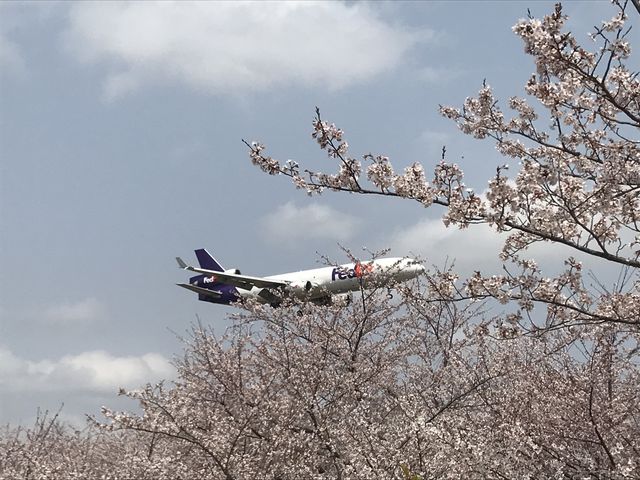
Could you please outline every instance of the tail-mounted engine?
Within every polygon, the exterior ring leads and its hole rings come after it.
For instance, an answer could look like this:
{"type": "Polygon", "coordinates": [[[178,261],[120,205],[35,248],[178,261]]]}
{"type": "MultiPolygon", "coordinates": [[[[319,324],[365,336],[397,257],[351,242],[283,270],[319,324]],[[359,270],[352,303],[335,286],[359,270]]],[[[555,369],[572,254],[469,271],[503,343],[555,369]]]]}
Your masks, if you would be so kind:
{"type": "Polygon", "coordinates": [[[226,273],[238,275],[241,275],[241,271],[240,270],[236,268],[231,268],[233,269],[228,269],[223,272],[226,273]]]}

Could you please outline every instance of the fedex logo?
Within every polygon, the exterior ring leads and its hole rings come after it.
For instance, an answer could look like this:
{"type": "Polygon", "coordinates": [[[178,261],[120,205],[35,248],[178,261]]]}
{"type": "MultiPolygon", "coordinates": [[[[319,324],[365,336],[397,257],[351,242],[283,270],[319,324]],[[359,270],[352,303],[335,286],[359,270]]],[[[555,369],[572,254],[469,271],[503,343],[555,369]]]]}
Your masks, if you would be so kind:
{"type": "Polygon", "coordinates": [[[207,284],[208,283],[215,283],[216,281],[215,275],[210,277],[206,277],[203,279],[203,283],[207,284]]]}
{"type": "Polygon", "coordinates": [[[331,280],[334,281],[337,279],[342,280],[349,278],[358,278],[362,277],[367,274],[372,272],[374,267],[373,263],[365,264],[360,263],[356,263],[354,267],[350,269],[346,269],[342,267],[334,267],[332,271],[332,276],[331,280]]]}

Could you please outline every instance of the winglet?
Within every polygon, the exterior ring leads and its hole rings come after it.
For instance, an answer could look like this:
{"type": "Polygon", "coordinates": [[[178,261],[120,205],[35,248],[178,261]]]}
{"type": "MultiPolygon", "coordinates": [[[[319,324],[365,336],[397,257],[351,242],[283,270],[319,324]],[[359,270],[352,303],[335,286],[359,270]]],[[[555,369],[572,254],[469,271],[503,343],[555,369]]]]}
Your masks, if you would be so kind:
{"type": "Polygon", "coordinates": [[[178,264],[181,269],[188,269],[188,265],[179,257],[176,257],[176,260],[178,264]]]}

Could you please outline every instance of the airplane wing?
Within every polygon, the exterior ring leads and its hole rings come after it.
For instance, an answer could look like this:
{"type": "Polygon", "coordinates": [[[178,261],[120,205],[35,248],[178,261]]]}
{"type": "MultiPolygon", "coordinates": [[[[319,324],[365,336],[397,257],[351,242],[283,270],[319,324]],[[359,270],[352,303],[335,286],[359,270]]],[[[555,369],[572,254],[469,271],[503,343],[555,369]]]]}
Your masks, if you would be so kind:
{"type": "Polygon", "coordinates": [[[213,298],[218,299],[222,297],[222,293],[221,292],[204,288],[193,285],[181,283],[177,285],[202,295],[208,296],[213,298]]]}
{"type": "Polygon", "coordinates": [[[263,288],[280,288],[285,287],[289,284],[283,281],[271,280],[263,278],[222,272],[195,267],[187,265],[180,257],[175,257],[180,267],[180,268],[198,273],[215,277],[219,282],[241,288],[247,290],[251,290],[252,287],[263,288]]]}

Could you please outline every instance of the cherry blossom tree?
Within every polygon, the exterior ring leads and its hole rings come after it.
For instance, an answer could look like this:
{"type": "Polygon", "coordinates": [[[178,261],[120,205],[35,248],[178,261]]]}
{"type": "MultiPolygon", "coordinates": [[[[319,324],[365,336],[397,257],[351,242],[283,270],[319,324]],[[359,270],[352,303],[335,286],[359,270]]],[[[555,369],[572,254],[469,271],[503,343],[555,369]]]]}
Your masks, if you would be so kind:
{"type": "Polygon", "coordinates": [[[276,309],[251,304],[235,316],[235,326],[219,339],[210,330],[197,324],[185,342],[185,356],[176,362],[179,374],[175,385],[149,385],[139,390],[121,393],[139,402],[142,413],[105,410],[106,422],[93,424],[86,433],[41,426],[23,436],[5,436],[0,448],[3,469],[28,478],[100,474],[101,478],[322,478],[633,478],[640,474],[638,425],[640,396],[635,337],[618,332],[614,343],[607,328],[558,329],[543,335],[502,336],[493,327],[482,302],[455,300],[450,271],[435,271],[415,284],[398,287],[396,298],[388,300],[385,289],[364,293],[364,298],[349,305],[290,305],[276,309]]]}
{"type": "Polygon", "coordinates": [[[53,415],[48,412],[38,412],[34,425],[30,427],[5,427],[0,433],[0,479],[49,479],[54,478],[77,479],[136,477],[133,459],[141,443],[132,440],[131,435],[126,432],[107,433],[90,425],[80,430],[73,428],[59,419],[59,412],[53,415]]]}
{"type": "Polygon", "coordinates": [[[361,160],[351,157],[343,130],[323,120],[318,109],[313,124],[313,138],[340,167],[335,175],[305,170],[292,160],[282,163],[266,154],[263,143],[249,143],[251,161],[268,174],[289,176],[297,187],[312,195],[328,190],[413,199],[427,207],[438,205],[446,208],[443,223],[464,228],[481,222],[509,235],[502,250],[502,259],[514,265],[504,275],[487,277],[478,273],[466,281],[464,296],[496,298],[502,302],[515,301],[519,307],[511,320],[527,331],[583,324],[617,323],[637,327],[640,297],[637,269],[640,265],[640,151],[637,133],[640,128],[640,79],[627,65],[632,50],[627,38],[630,28],[626,26],[626,4],[614,0],[615,15],[591,34],[598,47],[594,52],[583,48],[571,32],[564,32],[566,18],[559,3],[553,13],[541,20],[534,18],[519,21],[512,29],[524,42],[525,52],[534,58],[536,69],[524,87],[530,99],[537,101],[537,111],[527,98],[512,97],[507,104],[513,116],[507,118],[489,85],[484,83],[477,96],[466,99],[462,108],[440,106],[441,114],[456,122],[462,132],[478,139],[493,139],[500,154],[517,161],[519,167],[514,177],[508,176],[506,163],[490,177],[486,192],[479,194],[464,184],[461,166],[441,159],[428,182],[423,164],[415,163],[397,174],[388,156],[365,154],[361,160]],[[545,277],[533,259],[525,257],[528,247],[537,242],[561,244],[584,256],[602,259],[626,269],[627,281],[622,291],[621,284],[594,295],[584,284],[581,262],[569,256],[564,273],[554,278],[545,277]],[[528,316],[536,303],[546,304],[548,312],[545,322],[536,323],[528,316]]]}
{"type": "Polygon", "coordinates": [[[188,341],[185,357],[178,364],[180,379],[172,390],[158,386],[127,393],[142,404],[144,416],[107,411],[108,429],[140,432],[151,450],[153,442],[169,442],[173,447],[155,452],[169,471],[188,471],[209,478],[403,478],[406,474],[426,478],[503,478],[602,475],[621,478],[638,474],[638,372],[629,335],[612,344],[606,331],[573,333],[565,328],[542,336],[501,337],[493,333],[481,303],[452,301],[451,272],[432,272],[424,284],[399,287],[400,301],[391,301],[382,293],[371,294],[349,306],[308,306],[276,309],[254,306],[237,315],[236,328],[218,340],[210,331],[198,326],[188,341]]]}

